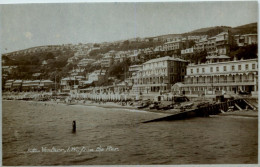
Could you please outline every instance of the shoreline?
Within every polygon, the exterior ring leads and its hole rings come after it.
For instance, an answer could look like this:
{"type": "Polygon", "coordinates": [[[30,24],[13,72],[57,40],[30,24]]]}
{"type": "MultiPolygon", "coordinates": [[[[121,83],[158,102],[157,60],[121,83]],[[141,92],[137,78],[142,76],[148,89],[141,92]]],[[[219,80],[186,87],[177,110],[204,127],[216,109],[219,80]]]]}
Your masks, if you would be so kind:
{"type": "Polygon", "coordinates": [[[237,110],[239,111],[227,112],[219,114],[221,116],[232,116],[247,117],[258,118],[258,111],[249,110],[245,111],[247,110],[237,110]]]}
{"type": "MultiPolygon", "coordinates": [[[[89,106],[105,108],[118,109],[126,109],[139,111],[144,112],[160,114],[168,115],[172,115],[181,112],[173,109],[169,110],[164,110],[146,109],[148,108],[140,109],[135,108],[137,107],[131,106],[123,106],[119,104],[113,102],[99,103],[94,102],[90,101],[87,101],[87,103],[83,103],[77,102],[79,103],[68,104],[63,102],[49,101],[41,101],[27,100],[29,101],[23,100],[10,100],[4,99],[1,101],[18,101],[34,103],[38,103],[45,104],[43,103],[51,104],[55,104],[73,106],[78,106],[76,105],[83,106],[89,106]]],[[[229,116],[234,117],[245,117],[258,118],[258,111],[250,110],[236,110],[238,111],[227,112],[218,114],[218,116],[222,116],[229,117],[229,116]]]]}
{"type": "Polygon", "coordinates": [[[108,108],[114,109],[135,110],[137,111],[151,113],[164,114],[166,115],[170,113],[157,112],[153,112],[148,110],[143,110],[135,108],[137,107],[131,106],[123,106],[119,104],[112,102],[107,102],[103,104],[96,103],[94,102],[92,103],[89,101],[87,101],[91,103],[84,103],[68,104],[62,102],[48,101],[33,101],[27,100],[29,101],[23,100],[5,100],[7,99],[1,101],[19,101],[32,103],[36,103],[45,104],[43,103],[50,104],[62,105],[69,106],[78,106],[85,107],[83,106],[98,107],[105,108],[110,109],[108,108]]]}

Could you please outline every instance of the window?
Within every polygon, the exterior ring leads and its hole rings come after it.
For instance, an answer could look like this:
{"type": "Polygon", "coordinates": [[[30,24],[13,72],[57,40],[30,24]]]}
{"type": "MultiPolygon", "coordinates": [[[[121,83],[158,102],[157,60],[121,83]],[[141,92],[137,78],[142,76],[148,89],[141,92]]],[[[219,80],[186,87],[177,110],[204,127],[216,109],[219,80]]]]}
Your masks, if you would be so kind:
{"type": "Polygon", "coordinates": [[[223,71],[226,71],[226,66],[224,66],[223,69],[223,71]]]}
{"type": "Polygon", "coordinates": [[[245,67],[246,70],[248,70],[248,64],[246,64],[245,67]]]}
{"type": "Polygon", "coordinates": [[[252,64],[252,69],[255,69],[255,64],[252,64]]]}
{"type": "Polygon", "coordinates": [[[235,66],[233,64],[232,69],[233,72],[235,70],[235,66]]]}
{"type": "Polygon", "coordinates": [[[197,73],[199,73],[199,68],[197,68],[197,73]]]}
{"type": "Polygon", "coordinates": [[[216,71],[219,71],[219,67],[216,67],[216,71]]]}
{"type": "Polygon", "coordinates": [[[193,69],[191,69],[191,73],[193,73],[193,69]]]}
{"type": "Polygon", "coordinates": [[[205,72],[205,68],[202,68],[202,72],[204,73],[205,72]]]}
{"type": "Polygon", "coordinates": [[[241,70],[241,65],[238,65],[238,70],[241,70]]]}
{"type": "Polygon", "coordinates": [[[213,67],[211,67],[210,70],[210,72],[213,72],[213,67]]]}

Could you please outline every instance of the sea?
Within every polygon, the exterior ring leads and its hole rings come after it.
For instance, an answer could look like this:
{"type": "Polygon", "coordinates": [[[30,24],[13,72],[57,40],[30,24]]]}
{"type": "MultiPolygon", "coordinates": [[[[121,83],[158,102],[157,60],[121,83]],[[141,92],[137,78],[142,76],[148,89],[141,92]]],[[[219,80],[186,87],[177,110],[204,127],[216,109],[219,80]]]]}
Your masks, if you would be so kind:
{"type": "Polygon", "coordinates": [[[206,118],[194,118],[185,120],[142,123],[142,122],[165,116],[165,114],[149,112],[138,110],[118,108],[108,108],[93,106],[74,105],[58,104],[46,102],[10,101],[2,101],[2,161],[4,166],[71,165],[124,165],[187,164],[253,164],[258,162],[258,117],[212,116],[206,118]],[[76,121],[76,132],[72,131],[72,122],[76,121]]]}

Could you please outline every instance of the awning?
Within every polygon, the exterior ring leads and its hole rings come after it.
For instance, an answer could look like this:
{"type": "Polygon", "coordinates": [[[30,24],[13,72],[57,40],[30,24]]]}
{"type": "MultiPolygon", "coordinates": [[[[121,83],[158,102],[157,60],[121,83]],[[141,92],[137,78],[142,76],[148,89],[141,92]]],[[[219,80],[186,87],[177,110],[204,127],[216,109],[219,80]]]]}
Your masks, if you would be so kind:
{"type": "Polygon", "coordinates": [[[90,82],[89,80],[87,81],[82,82],[85,84],[89,84],[93,83],[92,79],[90,82]]]}

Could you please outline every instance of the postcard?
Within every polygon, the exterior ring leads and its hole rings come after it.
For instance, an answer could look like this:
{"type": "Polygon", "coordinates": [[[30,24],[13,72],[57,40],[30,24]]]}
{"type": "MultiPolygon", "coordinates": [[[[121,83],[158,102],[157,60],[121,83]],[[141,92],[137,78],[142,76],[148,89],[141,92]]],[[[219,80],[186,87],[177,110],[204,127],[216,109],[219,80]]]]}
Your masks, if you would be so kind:
{"type": "Polygon", "coordinates": [[[2,166],[37,166],[118,165],[189,165],[258,164],[258,11],[258,1],[223,1],[159,2],[86,2],[1,4],[0,8],[2,103],[2,166]]]}

